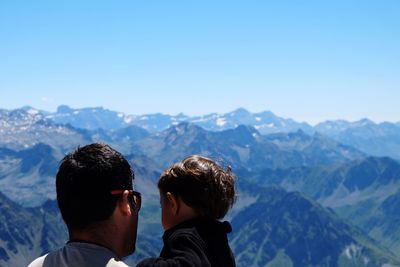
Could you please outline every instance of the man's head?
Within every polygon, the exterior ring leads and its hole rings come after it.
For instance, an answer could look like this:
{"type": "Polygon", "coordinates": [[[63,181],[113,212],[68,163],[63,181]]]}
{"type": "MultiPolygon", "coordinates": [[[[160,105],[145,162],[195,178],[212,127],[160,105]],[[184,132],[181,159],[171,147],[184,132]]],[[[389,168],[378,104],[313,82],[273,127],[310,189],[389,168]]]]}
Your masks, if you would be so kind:
{"type": "Polygon", "coordinates": [[[76,232],[92,231],[97,228],[113,223],[117,225],[118,231],[125,231],[131,235],[126,238],[135,239],[130,241],[132,246],[131,250],[134,250],[136,238],[137,218],[137,209],[131,207],[134,212],[127,214],[131,223],[131,227],[136,229],[121,229],[119,225],[110,221],[114,218],[124,218],[124,216],[115,216],[116,212],[124,200],[129,202],[129,206],[136,205],[132,201],[128,201],[130,195],[127,190],[132,190],[134,175],[132,170],[126,159],[118,152],[107,145],[94,143],[80,148],[64,157],[59,168],[56,178],[57,200],[63,218],[69,230],[70,235],[76,232]]]}

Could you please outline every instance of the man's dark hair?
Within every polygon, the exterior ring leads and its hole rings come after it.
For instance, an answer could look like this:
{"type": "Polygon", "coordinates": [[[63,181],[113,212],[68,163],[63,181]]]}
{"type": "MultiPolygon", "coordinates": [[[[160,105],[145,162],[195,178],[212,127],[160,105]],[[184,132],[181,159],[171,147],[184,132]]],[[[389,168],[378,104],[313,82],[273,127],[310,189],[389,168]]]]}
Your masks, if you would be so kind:
{"type": "Polygon", "coordinates": [[[128,189],[132,189],[134,176],[132,169],[126,159],[118,152],[106,144],[95,143],[77,148],[73,153],[66,155],[62,160],[56,178],[57,200],[63,218],[69,230],[81,230],[91,225],[108,219],[112,214],[116,206],[119,196],[111,195],[111,190],[128,189]]]}
{"type": "Polygon", "coordinates": [[[184,203],[197,211],[200,215],[216,219],[222,219],[235,202],[235,177],[229,168],[223,169],[216,163],[210,159],[200,156],[194,155],[188,157],[164,171],[159,180],[158,187],[161,193],[171,192],[176,197],[180,197],[184,203]]]}

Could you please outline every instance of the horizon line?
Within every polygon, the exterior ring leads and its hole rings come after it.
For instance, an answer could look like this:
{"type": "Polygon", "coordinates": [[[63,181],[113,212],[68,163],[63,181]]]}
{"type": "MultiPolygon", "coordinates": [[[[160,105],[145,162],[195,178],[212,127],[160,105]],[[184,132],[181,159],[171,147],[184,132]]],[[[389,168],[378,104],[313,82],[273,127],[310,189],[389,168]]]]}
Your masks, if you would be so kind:
{"type": "Polygon", "coordinates": [[[270,110],[265,110],[258,112],[253,112],[248,109],[243,107],[239,107],[233,110],[226,112],[213,112],[202,114],[203,115],[193,114],[191,115],[183,112],[179,112],[175,114],[173,114],[166,112],[160,112],[162,111],[148,113],[134,114],[109,108],[102,105],[96,106],[90,106],[75,108],[67,104],[58,105],[55,111],[51,111],[38,108],[34,107],[30,105],[25,105],[21,107],[8,109],[6,108],[0,108],[1,109],[11,111],[32,109],[44,113],[48,113],[53,114],[57,113],[60,107],[65,107],[75,111],[86,109],[100,109],[107,110],[112,112],[121,113],[126,116],[135,116],[158,115],[165,115],[173,117],[178,116],[184,116],[189,118],[204,117],[211,115],[224,115],[235,112],[239,110],[243,110],[253,115],[264,113],[270,113],[275,116],[281,119],[288,120],[292,120],[297,123],[305,123],[313,127],[317,126],[319,124],[330,122],[344,122],[355,123],[367,120],[377,125],[384,124],[382,123],[400,124],[400,121],[394,121],[384,120],[378,121],[371,119],[367,117],[363,117],[355,120],[351,120],[342,118],[332,119],[325,119],[320,121],[316,123],[311,123],[307,121],[303,121],[294,119],[290,117],[283,117],[277,114],[270,110]]]}

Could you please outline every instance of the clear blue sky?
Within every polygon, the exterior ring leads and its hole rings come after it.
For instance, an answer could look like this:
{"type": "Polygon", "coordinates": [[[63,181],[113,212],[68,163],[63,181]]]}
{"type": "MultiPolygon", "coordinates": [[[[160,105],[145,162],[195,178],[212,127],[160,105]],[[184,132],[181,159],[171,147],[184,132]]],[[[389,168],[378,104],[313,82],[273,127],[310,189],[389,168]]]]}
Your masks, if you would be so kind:
{"type": "Polygon", "coordinates": [[[366,117],[376,121],[400,121],[400,0],[379,0],[273,1],[141,1],[63,0],[59,1],[5,0],[0,2],[0,108],[10,109],[28,105],[53,112],[59,104],[67,104],[74,108],[100,106],[130,114],[138,114],[159,112],[174,114],[181,112],[192,116],[214,112],[223,113],[242,107],[254,112],[270,110],[280,116],[313,123],[329,119],[341,119],[355,120],[366,117]]]}

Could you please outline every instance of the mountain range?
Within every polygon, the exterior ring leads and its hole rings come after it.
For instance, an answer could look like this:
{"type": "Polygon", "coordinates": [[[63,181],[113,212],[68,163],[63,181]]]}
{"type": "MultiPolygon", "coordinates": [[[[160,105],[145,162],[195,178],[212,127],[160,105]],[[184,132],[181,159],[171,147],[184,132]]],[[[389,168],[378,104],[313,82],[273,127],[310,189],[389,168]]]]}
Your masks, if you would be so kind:
{"type": "MultiPolygon", "coordinates": [[[[278,187],[259,187],[245,182],[240,184],[240,193],[255,196],[256,200],[241,207],[232,221],[234,231],[229,238],[238,266],[337,266],[341,267],[354,266],[400,266],[400,259],[387,250],[381,247],[358,229],[346,223],[335,214],[308,198],[299,193],[287,192],[283,189],[278,187]]],[[[39,207],[33,208],[25,208],[15,203],[0,193],[0,259],[0,265],[15,266],[25,266],[34,258],[63,245],[67,238],[67,232],[58,212],[57,205],[54,200],[49,200],[39,207]]],[[[160,248],[160,244],[156,238],[160,233],[151,229],[154,216],[154,203],[149,202],[140,217],[139,237],[135,254],[125,259],[127,263],[134,265],[139,259],[155,255],[160,248]]]]}
{"type": "Polygon", "coordinates": [[[65,225],[60,223],[61,219],[57,206],[54,201],[47,201],[42,206],[33,208],[25,208],[7,198],[4,194],[0,193],[0,266],[25,266],[37,256],[48,252],[49,250],[59,246],[67,241],[67,233],[65,225]]]}
{"type": "Polygon", "coordinates": [[[225,166],[230,165],[238,178],[238,201],[227,217],[232,222],[234,230],[229,238],[239,266],[399,266],[400,244],[400,219],[397,214],[400,209],[400,163],[390,150],[370,153],[369,149],[382,142],[382,148],[396,144],[400,125],[393,123],[376,124],[367,120],[353,123],[341,121],[323,123],[314,127],[306,124],[280,118],[269,112],[252,114],[242,108],[224,115],[212,114],[196,118],[183,115],[172,116],[161,114],[134,116],[99,108],[72,109],[62,105],[55,114],[27,107],[12,111],[0,109],[0,224],[0,265],[23,265],[33,258],[62,245],[67,235],[55,202],[54,182],[59,160],[77,146],[93,142],[106,142],[122,152],[133,166],[136,186],[143,194],[144,205],[140,215],[139,236],[137,252],[126,260],[131,264],[144,257],[155,256],[161,247],[161,231],[158,194],[156,183],[161,172],[172,163],[190,154],[199,154],[213,158],[225,166]],[[30,222],[24,224],[19,219],[30,222]]]}
{"type": "MultiPolygon", "coordinates": [[[[121,112],[105,109],[101,107],[74,109],[64,105],[58,107],[56,112],[41,111],[28,106],[15,110],[0,110],[0,128],[4,127],[4,121],[8,121],[11,115],[13,121],[29,121],[33,124],[43,120],[65,128],[57,128],[53,130],[58,135],[63,133],[67,137],[70,133],[67,126],[72,126],[77,129],[111,131],[133,125],[137,126],[151,133],[160,132],[180,123],[185,122],[199,126],[209,131],[221,131],[235,128],[240,125],[248,125],[253,127],[262,134],[297,132],[299,129],[308,134],[313,134],[317,132],[329,137],[343,144],[352,146],[370,155],[377,156],[388,156],[400,160],[400,122],[393,123],[389,122],[377,123],[367,119],[351,122],[343,120],[327,121],[312,126],[305,122],[296,122],[295,120],[282,118],[269,111],[257,113],[252,113],[242,108],[223,114],[214,113],[201,116],[189,116],[182,114],[172,115],[162,114],[128,115],[121,112]]],[[[23,145],[30,146],[26,139],[15,140],[10,136],[6,136],[9,144],[15,143],[19,144],[24,140],[23,145]]],[[[76,143],[76,138],[71,137],[69,143],[76,143]]],[[[85,134],[81,133],[81,138],[86,138],[85,134]]],[[[38,126],[35,132],[41,130],[38,126]]]]}
{"type": "Polygon", "coordinates": [[[335,214],[329,210],[325,209],[319,204],[297,192],[288,192],[278,187],[269,187],[260,190],[260,187],[246,186],[241,190],[250,194],[259,193],[257,201],[243,209],[232,221],[234,232],[231,242],[238,265],[243,266],[291,266],[295,267],[314,266],[391,266],[400,264],[399,260],[387,250],[382,248],[376,243],[355,227],[345,223],[335,214]]]}
{"type": "MultiPolygon", "coordinates": [[[[294,133],[269,136],[262,135],[256,130],[249,126],[238,126],[237,128],[218,132],[207,131],[198,126],[186,123],[181,123],[158,133],[150,134],[144,133],[136,128],[131,131],[125,131],[131,138],[114,138],[113,135],[118,136],[119,129],[107,135],[104,131],[103,139],[96,135],[92,135],[92,139],[84,142],[100,141],[109,143],[124,152],[124,154],[134,158],[133,162],[145,162],[145,165],[137,167],[139,177],[154,177],[150,180],[155,181],[162,170],[166,168],[176,161],[180,160],[190,154],[199,154],[216,159],[222,164],[234,166],[238,173],[246,173],[262,171],[266,168],[287,168],[291,167],[328,165],[363,158],[364,154],[356,149],[339,143],[329,138],[316,134],[309,136],[301,131],[294,133]],[[153,168],[153,174],[146,173],[153,168]]],[[[20,150],[13,150],[9,148],[0,149],[0,185],[3,191],[12,199],[22,204],[33,206],[43,203],[47,198],[54,199],[54,178],[58,163],[62,157],[65,144],[61,148],[56,146],[57,142],[39,143],[31,147],[20,150]]],[[[34,137],[46,142],[46,138],[39,134],[34,137]]],[[[141,182],[147,181],[149,179],[137,179],[141,182]]],[[[58,136],[60,143],[64,136],[58,136]]],[[[49,125],[50,132],[54,126],[49,125]]],[[[55,140],[55,135],[50,141],[55,140]]]]}
{"type": "Polygon", "coordinates": [[[256,173],[254,177],[249,180],[261,185],[278,185],[290,191],[299,191],[311,197],[324,206],[333,209],[342,218],[358,226],[375,239],[384,244],[395,253],[400,253],[399,245],[400,237],[400,225],[396,210],[400,210],[399,196],[400,180],[400,164],[395,160],[388,158],[367,157],[363,159],[351,161],[345,163],[314,167],[298,167],[283,169],[266,169],[256,173]]]}

